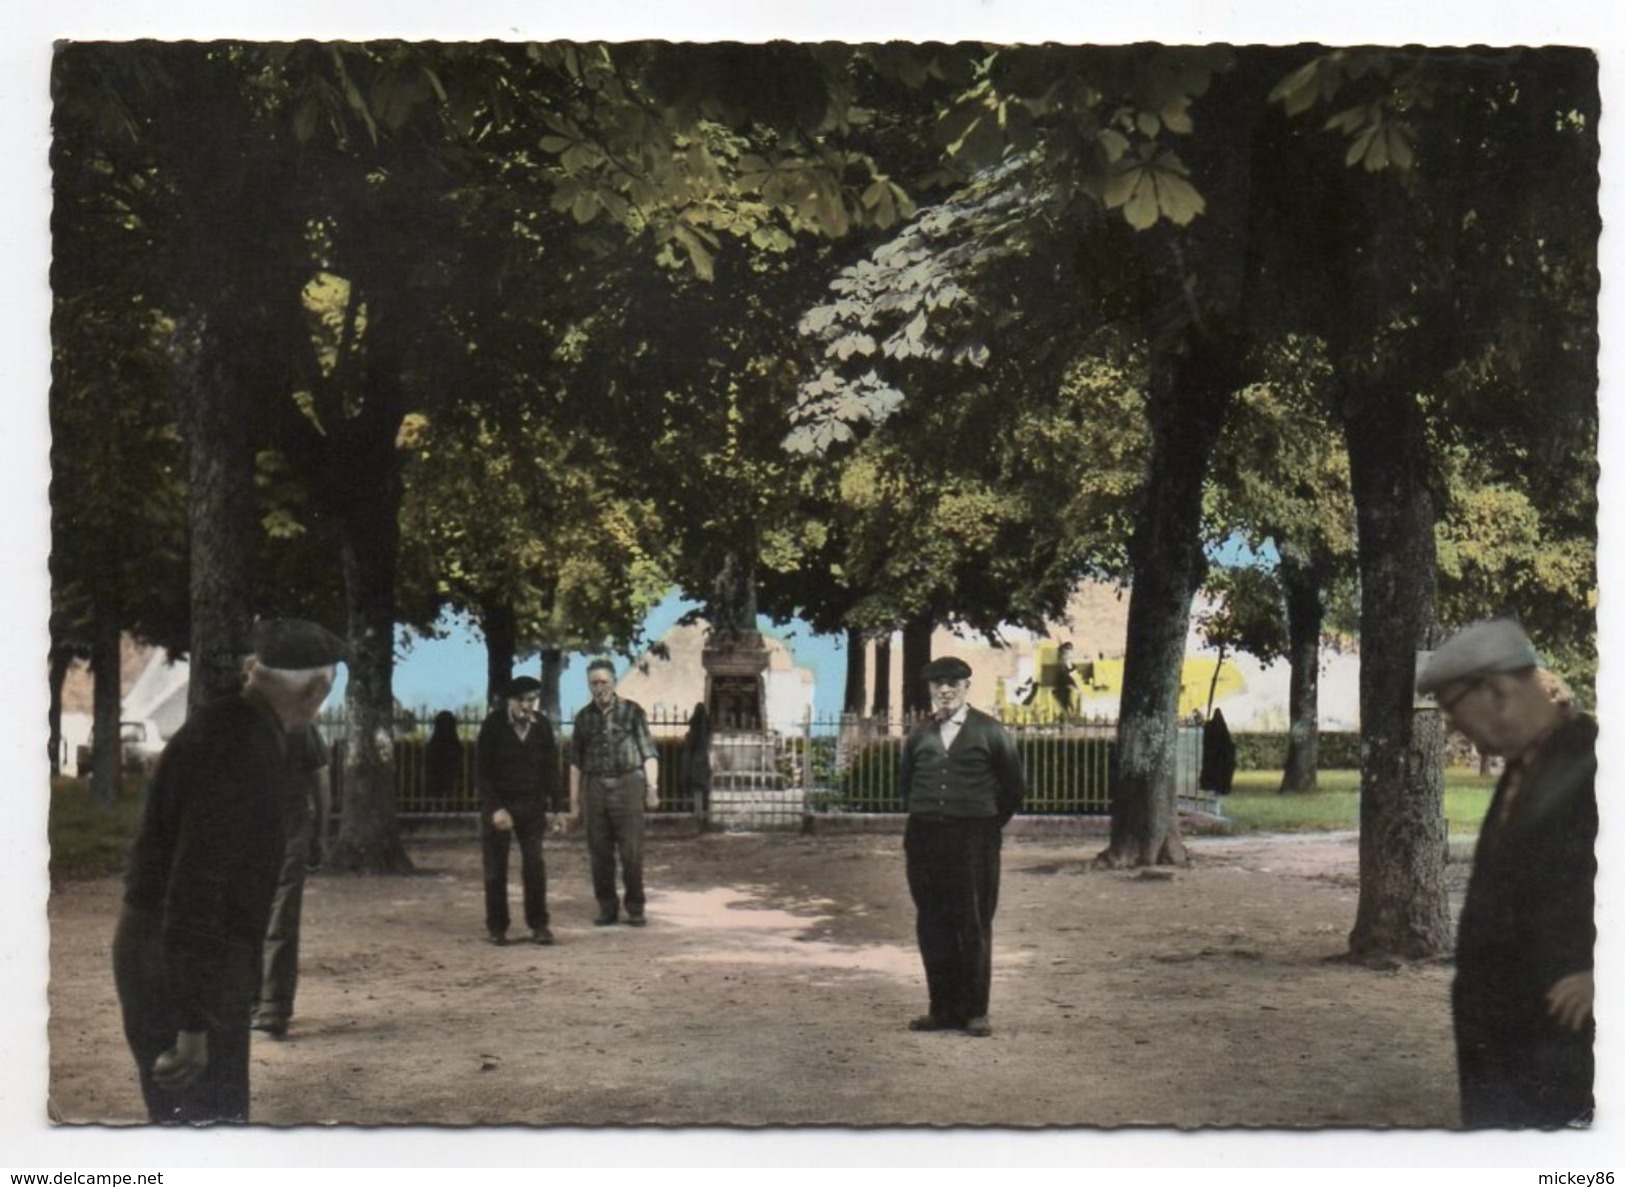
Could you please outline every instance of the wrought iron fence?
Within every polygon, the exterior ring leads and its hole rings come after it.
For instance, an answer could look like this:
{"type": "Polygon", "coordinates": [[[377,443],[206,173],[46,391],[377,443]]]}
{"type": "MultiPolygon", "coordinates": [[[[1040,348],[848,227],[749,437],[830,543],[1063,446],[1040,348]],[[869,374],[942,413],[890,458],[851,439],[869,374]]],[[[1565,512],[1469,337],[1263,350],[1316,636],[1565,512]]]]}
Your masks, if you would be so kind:
{"type": "MultiPolygon", "coordinates": [[[[720,825],[742,827],[798,827],[808,815],[897,813],[901,810],[897,773],[902,742],[911,723],[897,718],[810,715],[794,727],[718,735],[707,748],[705,770],[694,761],[687,716],[656,711],[648,717],[660,751],[658,815],[702,814],[720,825]]],[[[1109,813],[1116,744],[1115,723],[1104,718],[1045,724],[1009,723],[1026,772],[1028,792],[1023,812],[1056,815],[1101,815],[1109,813]]],[[[431,781],[424,758],[432,712],[407,713],[397,722],[394,750],[398,811],[404,821],[466,818],[472,826],[480,807],[475,777],[475,739],[484,716],[471,709],[456,713],[460,748],[454,776],[431,781]]],[[[1184,805],[1198,804],[1197,779],[1201,750],[1200,726],[1180,726],[1176,744],[1175,785],[1184,805]]],[[[342,811],[349,725],[342,708],[325,713],[318,723],[333,747],[334,814],[342,811]]],[[[560,779],[553,809],[563,811],[568,803],[568,761],[571,712],[559,726],[560,779]]]]}

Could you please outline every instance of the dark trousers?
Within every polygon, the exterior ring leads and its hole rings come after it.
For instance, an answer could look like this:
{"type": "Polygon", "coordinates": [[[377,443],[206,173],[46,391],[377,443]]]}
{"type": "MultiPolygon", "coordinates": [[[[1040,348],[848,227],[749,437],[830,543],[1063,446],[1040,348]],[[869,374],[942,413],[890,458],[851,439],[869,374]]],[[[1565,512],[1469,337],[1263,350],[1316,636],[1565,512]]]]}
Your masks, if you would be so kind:
{"type": "Polygon", "coordinates": [[[917,912],[916,932],[927,981],[930,1014],[951,1025],[961,1025],[988,1012],[991,978],[992,928],[999,888],[1002,827],[996,818],[954,820],[909,816],[904,841],[908,883],[917,912]]]}
{"type": "Polygon", "coordinates": [[[245,943],[228,948],[216,1003],[216,1018],[207,1028],[208,1062],[197,1082],[182,1090],[167,1090],[153,1081],[153,1062],[176,1042],[177,1025],[173,1005],[165,997],[166,974],[160,921],[152,914],[125,907],[116,930],[113,949],[115,983],[121,1007],[126,1038],[136,1062],[143,1095],[151,1121],[165,1123],[247,1122],[249,1115],[250,1014],[259,975],[259,946],[245,943]]]}
{"type": "Polygon", "coordinates": [[[1578,1033],[1565,1032],[1545,1014],[1543,1001],[1534,1000],[1519,1006],[1496,1000],[1494,972],[1459,968],[1453,995],[1453,1021],[1456,1041],[1463,1127],[1469,1128],[1555,1128],[1591,1119],[1593,1110],[1594,1024],[1590,1022],[1578,1033]]]}
{"type": "Polygon", "coordinates": [[[643,876],[644,813],[647,782],[641,770],[613,778],[584,775],[582,792],[594,895],[601,915],[612,917],[618,915],[617,858],[624,887],[624,904],[629,914],[641,916],[645,907],[643,876]]]}
{"type": "Polygon", "coordinates": [[[302,822],[290,822],[288,843],[274,896],[263,950],[261,979],[256,1016],[264,1019],[285,1021],[292,1017],[298,974],[298,955],[302,902],[313,822],[307,814],[302,822]]]}
{"type": "Polygon", "coordinates": [[[548,925],[549,915],[546,899],[546,876],[542,845],[546,824],[545,811],[513,813],[513,828],[505,831],[494,828],[487,817],[482,820],[481,831],[487,929],[494,933],[506,932],[510,923],[507,884],[509,854],[512,843],[517,840],[520,855],[524,914],[527,927],[533,931],[548,925]]]}

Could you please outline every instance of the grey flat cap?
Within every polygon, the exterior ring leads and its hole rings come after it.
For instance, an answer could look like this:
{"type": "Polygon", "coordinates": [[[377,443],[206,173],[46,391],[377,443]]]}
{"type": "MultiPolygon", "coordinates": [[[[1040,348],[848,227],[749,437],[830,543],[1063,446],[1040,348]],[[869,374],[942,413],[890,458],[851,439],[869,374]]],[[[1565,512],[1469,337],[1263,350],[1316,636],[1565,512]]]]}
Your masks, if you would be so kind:
{"type": "Polygon", "coordinates": [[[345,640],[315,623],[299,619],[286,618],[263,620],[254,625],[252,640],[253,652],[259,663],[269,668],[281,670],[302,670],[326,667],[350,660],[350,650],[345,640]]]}
{"type": "Polygon", "coordinates": [[[1453,683],[1492,674],[1524,670],[1539,666],[1539,656],[1521,627],[1511,619],[1499,618],[1473,624],[1453,636],[1431,655],[1417,680],[1418,692],[1432,694],[1453,683]]]}

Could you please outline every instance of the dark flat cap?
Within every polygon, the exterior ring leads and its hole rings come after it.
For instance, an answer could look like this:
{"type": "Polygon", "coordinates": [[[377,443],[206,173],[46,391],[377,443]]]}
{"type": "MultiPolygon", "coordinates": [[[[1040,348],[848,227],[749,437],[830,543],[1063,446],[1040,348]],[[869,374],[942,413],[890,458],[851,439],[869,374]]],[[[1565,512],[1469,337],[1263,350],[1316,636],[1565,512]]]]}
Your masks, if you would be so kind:
{"type": "Polygon", "coordinates": [[[531,676],[521,675],[510,680],[506,686],[503,695],[509,698],[517,698],[541,692],[542,686],[539,680],[531,676]]]}
{"type": "Polygon", "coordinates": [[[1530,669],[1539,666],[1539,656],[1521,628],[1512,619],[1498,618],[1473,624],[1450,638],[1430,656],[1417,680],[1418,692],[1432,694],[1456,682],[1493,674],[1530,669]]]}
{"type": "Polygon", "coordinates": [[[935,681],[953,681],[970,679],[973,670],[964,660],[957,657],[947,656],[931,660],[921,671],[922,678],[928,682],[935,681]]]}
{"type": "Polygon", "coordinates": [[[347,642],[318,624],[301,619],[284,618],[263,620],[255,624],[252,637],[252,650],[259,663],[269,668],[283,670],[301,670],[325,667],[350,661],[350,652],[347,642]]]}

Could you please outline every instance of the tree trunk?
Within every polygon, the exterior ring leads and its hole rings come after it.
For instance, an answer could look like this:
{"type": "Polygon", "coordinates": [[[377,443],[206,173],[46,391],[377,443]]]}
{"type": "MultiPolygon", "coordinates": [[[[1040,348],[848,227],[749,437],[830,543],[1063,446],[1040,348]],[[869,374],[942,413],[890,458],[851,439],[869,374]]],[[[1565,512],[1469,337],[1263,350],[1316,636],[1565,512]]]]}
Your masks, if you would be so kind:
{"type": "Polygon", "coordinates": [[[1451,930],[1444,876],[1447,848],[1442,789],[1443,726],[1438,713],[1414,710],[1415,654],[1432,636],[1435,591],[1435,514],[1426,479],[1428,455],[1423,413],[1409,391],[1372,384],[1349,391],[1343,415],[1358,528],[1361,617],[1360,703],[1362,732],[1360,831],[1360,891],[1356,922],[1350,936],[1350,956],[1363,961],[1428,958],[1450,950],[1451,930]]]}
{"type": "Polygon", "coordinates": [[[542,685],[541,709],[555,725],[561,722],[562,707],[561,694],[562,675],[568,663],[568,657],[561,647],[543,647],[540,654],[540,678],[542,685]]]}
{"type": "Polygon", "coordinates": [[[353,660],[346,694],[351,728],[340,833],[329,862],[339,868],[368,873],[404,873],[414,868],[401,842],[394,763],[393,639],[402,480],[395,440],[402,414],[403,357],[392,316],[379,311],[368,348],[362,410],[335,431],[327,492],[340,511],[343,571],[353,660]]]}
{"type": "Polygon", "coordinates": [[[487,709],[502,699],[506,688],[512,678],[514,658],[517,646],[517,624],[512,604],[497,598],[485,601],[480,627],[486,644],[487,690],[487,709]]]}
{"type": "Polygon", "coordinates": [[[891,631],[885,631],[876,638],[874,648],[875,675],[874,680],[874,697],[872,705],[872,715],[877,718],[886,719],[890,717],[891,703],[890,671],[891,667],[891,631]]]}
{"type": "Polygon", "coordinates": [[[121,630],[116,605],[106,593],[96,596],[93,608],[91,671],[93,675],[93,702],[91,790],[97,803],[109,808],[115,800],[123,765],[120,726],[122,701],[121,630]]]}
{"type": "Polygon", "coordinates": [[[932,639],[935,627],[934,617],[927,612],[906,621],[902,634],[903,655],[901,680],[903,695],[902,709],[906,718],[914,718],[928,714],[931,709],[929,686],[921,674],[924,667],[930,662],[932,639]]]}
{"type": "Polygon", "coordinates": [[[48,711],[48,755],[50,774],[53,779],[62,774],[62,738],[61,725],[63,688],[74,657],[69,649],[61,647],[52,647],[49,654],[48,688],[49,692],[48,711]]]}
{"type": "Polygon", "coordinates": [[[1214,710],[1214,702],[1216,695],[1216,690],[1222,670],[1223,663],[1227,657],[1228,646],[1222,641],[1219,646],[1218,655],[1210,682],[1206,700],[1206,717],[1211,718],[1214,710]]]}
{"type": "Polygon", "coordinates": [[[190,635],[188,705],[189,709],[241,689],[242,661],[248,651],[252,611],[250,593],[256,546],[260,537],[256,514],[255,465],[250,423],[230,362],[232,344],[211,315],[195,314],[179,334],[181,417],[188,455],[190,635]]]}
{"type": "Polygon", "coordinates": [[[862,631],[856,628],[848,628],[845,633],[846,651],[846,675],[843,702],[843,713],[851,715],[862,716],[866,701],[866,681],[865,676],[866,642],[862,631]]]}
{"type": "Polygon", "coordinates": [[[1200,537],[1203,488],[1208,465],[1234,394],[1225,368],[1199,346],[1173,365],[1153,390],[1148,414],[1152,433],[1152,451],[1142,504],[1130,545],[1132,572],[1121,702],[1112,785],[1111,840],[1096,862],[1113,867],[1153,864],[1178,864],[1187,861],[1175,803],[1175,754],[1178,706],[1192,600],[1207,568],[1200,537]]]}
{"type": "Polygon", "coordinates": [[[1280,572],[1286,596],[1289,672],[1289,739],[1280,792],[1314,792],[1318,783],[1318,702],[1319,648],[1324,612],[1321,575],[1317,566],[1283,551],[1280,572]]]}

